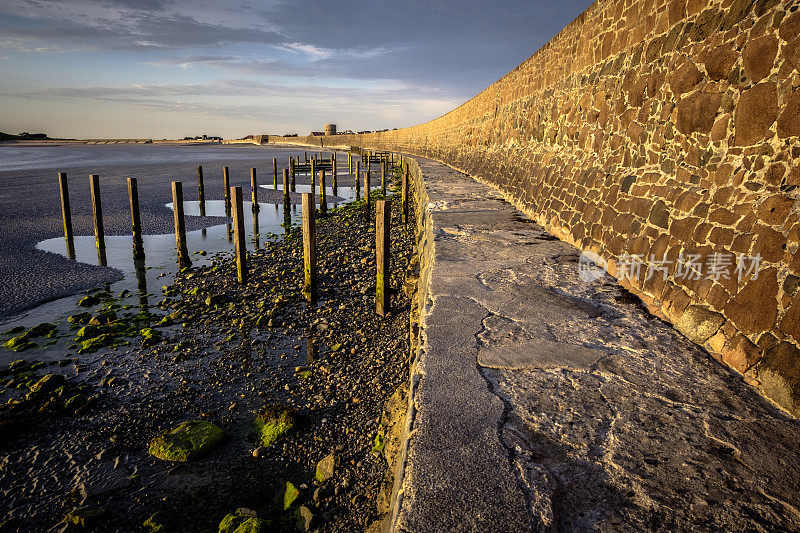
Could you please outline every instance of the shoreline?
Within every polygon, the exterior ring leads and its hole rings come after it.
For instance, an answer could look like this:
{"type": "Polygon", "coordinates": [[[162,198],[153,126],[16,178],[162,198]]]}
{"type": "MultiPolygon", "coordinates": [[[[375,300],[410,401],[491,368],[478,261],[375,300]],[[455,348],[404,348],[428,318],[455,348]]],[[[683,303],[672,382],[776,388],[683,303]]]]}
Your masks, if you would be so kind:
{"type": "MultiPolygon", "coordinates": [[[[140,524],[153,515],[174,527],[216,528],[226,514],[242,506],[265,520],[286,520],[296,512],[322,531],[364,529],[382,518],[376,508],[381,485],[386,486],[387,461],[378,442],[390,433],[382,425],[384,404],[408,378],[409,295],[398,289],[393,297],[394,310],[388,319],[379,319],[373,311],[374,270],[374,228],[364,227],[359,203],[340,208],[318,222],[320,306],[306,307],[299,292],[303,250],[297,231],[251,255],[253,277],[246,287],[238,287],[230,254],[222,254],[214,264],[180,277],[167,289],[164,311],[171,314],[157,343],[146,348],[136,348],[140,340],[92,354],[64,357],[67,385],[91,387],[96,404],[78,415],[63,412],[39,414],[26,434],[0,449],[12,467],[2,474],[4,486],[25,485],[26,449],[36,449],[39,457],[49,456],[48,467],[34,470],[41,479],[51,475],[69,480],[69,468],[57,458],[82,438],[81,447],[102,457],[124,456],[125,491],[90,489],[80,502],[61,497],[22,511],[20,496],[8,504],[16,518],[3,518],[5,525],[24,529],[30,525],[25,517],[33,517],[33,524],[50,527],[73,507],[104,511],[95,527],[140,524]],[[147,456],[147,441],[160,431],[192,418],[214,421],[229,435],[223,445],[203,459],[174,466],[147,456]],[[298,415],[296,430],[265,450],[253,442],[250,426],[256,413],[275,403],[293,408],[298,415]],[[280,482],[290,481],[300,494],[289,514],[274,509],[272,498],[284,489],[280,482]],[[317,462],[331,453],[337,458],[332,479],[324,482],[313,481],[317,462]],[[129,491],[150,504],[126,508],[122,502],[129,491]],[[158,375],[153,383],[137,382],[133,371],[158,375]],[[215,484],[206,484],[210,470],[215,484]]],[[[393,210],[393,232],[404,246],[392,246],[392,286],[399,289],[406,281],[406,268],[413,254],[413,226],[400,226],[397,204],[393,210]]],[[[79,468],[83,487],[97,486],[106,464],[88,455],[79,468]]],[[[87,453],[69,452],[77,459],[87,453]]]]}

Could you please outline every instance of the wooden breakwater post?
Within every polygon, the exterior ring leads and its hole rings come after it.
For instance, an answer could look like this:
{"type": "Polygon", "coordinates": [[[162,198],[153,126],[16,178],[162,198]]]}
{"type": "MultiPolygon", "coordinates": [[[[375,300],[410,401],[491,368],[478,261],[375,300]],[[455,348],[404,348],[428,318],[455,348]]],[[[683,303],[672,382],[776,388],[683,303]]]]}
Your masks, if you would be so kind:
{"type": "Polygon", "coordinates": [[[94,229],[96,240],[96,246],[98,254],[98,261],[101,266],[106,266],[107,262],[105,246],[103,220],[101,200],[99,184],[99,175],[90,175],[90,186],[94,229]]]}
{"type": "Polygon", "coordinates": [[[197,167],[198,185],[198,198],[199,204],[200,216],[205,216],[205,199],[204,192],[203,171],[202,166],[198,165],[197,167]]]}
{"type": "Polygon", "coordinates": [[[283,208],[284,222],[285,234],[288,234],[290,229],[291,223],[291,205],[289,189],[289,178],[288,173],[284,169],[283,180],[283,187],[284,191],[283,198],[283,208]]]}
{"type": "Polygon", "coordinates": [[[273,166],[273,189],[277,189],[278,178],[277,165],[277,158],[273,158],[272,160],[273,166]]]}
{"type": "Polygon", "coordinates": [[[294,187],[295,179],[295,164],[294,159],[290,157],[289,162],[289,174],[290,172],[292,186],[294,187]]]}
{"type": "Polygon", "coordinates": [[[375,231],[376,237],[376,313],[384,317],[388,313],[390,305],[390,240],[391,218],[391,200],[378,200],[376,203],[376,227],[375,231]]]}
{"type": "Polygon", "coordinates": [[[353,175],[353,163],[352,152],[348,152],[348,158],[349,174],[353,175]]]}
{"type": "Polygon", "coordinates": [[[303,242],[304,264],[304,280],[302,292],[308,302],[312,303],[316,302],[317,283],[316,260],[315,214],[315,207],[314,192],[302,194],[302,220],[303,242]]]}
{"type": "Polygon", "coordinates": [[[386,173],[387,167],[386,160],[382,160],[381,165],[381,191],[382,197],[386,197],[386,173]]]}
{"type": "Polygon", "coordinates": [[[368,224],[370,220],[370,174],[368,170],[364,174],[364,221],[368,224]]]}
{"type": "Polygon", "coordinates": [[[58,173],[59,186],[60,192],[62,211],[62,218],[68,258],[74,261],[75,255],[74,242],[69,194],[67,177],[67,173],[58,173]]]}
{"type": "Polygon", "coordinates": [[[184,214],[184,209],[182,189],[182,182],[174,181],[171,183],[172,187],[174,222],[178,264],[180,269],[191,267],[191,262],[188,251],[186,241],[186,236],[184,214]]]}
{"type": "Polygon", "coordinates": [[[404,223],[408,223],[408,211],[409,189],[409,168],[407,163],[404,170],[401,167],[401,197],[402,219],[404,223]]]}
{"type": "Polygon", "coordinates": [[[223,169],[224,200],[225,213],[229,218],[231,215],[231,205],[230,186],[229,169],[226,165],[223,169]]]}
{"type": "Polygon", "coordinates": [[[230,192],[232,199],[232,206],[234,225],[234,242],[236,261],[237,275],[238,281],[242,284],[246,284],[248,275],[247,264],[247,255],[245,236],[242,190],[242,187],[231,187],[230,192]]]}
{"type": "Polygon", "coordinates": [[[138,184],[136,178],[127,178],[127,183],[130,209],[131,213],[132,234],[133,246],[133,257],[134,261],[140,261],[145,259],[145,254],[143,244],[143,239],[141,229],[140,211],[138,193],[138,184]]]}
{"type": "Polygon", "coordinates": [[[315,179],[316,169],[315,160],[312,158],[309,163],[310,167],[310,178],[311,190],[313,191],[315,187],[315,179]]]}
{"type": "Polygon", "coordinates": [[[326,174],[324,169],[320,171],[320,180],[319,184],[320,192],[320,212],[323,216],[327,214],[326,189],[325,178],[326,174]]]}
{"type": "Polygon", "coordinates": [[[251,194],[252,210],[256,212],[259,208],[258,201],[258,190],[257,179],[256,168],[251,168],[251,194]]]}
{"type": "Polygon", "coordinates": [[[360,161],[356,161],[356,172],[354,175],[354,179],[355,195],[357,201],[360,197],[360,181],[361,177],[360,168],[360,161]]]}
{"type": "Polygon", "coordinates": [[[337,176],[336,159],[336,155],[334,151],[331,156],[331,172],[332,174],[331,178],[332,182],[332,192],[334,196],[337,194],[337,176]]]}

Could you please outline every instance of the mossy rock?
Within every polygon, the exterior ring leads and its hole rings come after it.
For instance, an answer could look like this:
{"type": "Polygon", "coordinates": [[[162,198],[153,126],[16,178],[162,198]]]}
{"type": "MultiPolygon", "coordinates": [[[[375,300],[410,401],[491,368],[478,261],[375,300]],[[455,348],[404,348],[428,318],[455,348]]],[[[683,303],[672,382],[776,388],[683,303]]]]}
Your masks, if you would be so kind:
{"type": "Polygon", "coordinates": [[[30,392],[27,396],[27,400],[45,395],[63,386],[65,382],[65,376],[58,374],[46,374],[30,387],[30,392]]]}
{"type": "Polygon", "coordinates": [[[104,347],[113,345],[116,339],[113,334],[102,334],[96,337],[81,342],[78,352],[80,354],[92,352],[104,347]]]}
{"type": "Polygon", "coordinates": [[[272,521],[258,518],[250,515],[242,514],[237,509],[237,512],[226,515],[219,525],[219,533],[266,533],[273,530],[273,525],[272,521]]]}
{"type": "Polygon", "coordinates": [[[69,525],[75,525],[84,528],[92,524],[93,521],[105,513],[105,509],[76,508],[68,513],[61,521],[69,525]]]}
{"type": "Polygon", "coordinates": [[[165,525],[164,512],[158,511],[151,516],[142,524],[149,532],[153,533],[163,531],[165,530],[165,525]]]}
{"type": "Polygon", "coordinates": [[[317,463],[316,467],[315,478],[318,482],[323,483],[327,481],[333,477],[336,461],[334,454],[329,454],[317,463]]]}
{"type": "Polygon", "coordinates": [[[140,330],[140,334],[142,338],[142,346],[147,347],[151,346],[157,343],[161,340],[161,333],[157,330],[150,328],[144,328],[140,330]]]}
{"type": "Polygon", "coordinates": [[[224,439],[225,435],[221,429],[209,421],[187,421],[182,423],[175,428],[157,435],[151,442],[149,448],[149,453],[155,457],[164,460],[178,462],[185,462],[202,455],[218,447],[224,439]]]}
{"type": "Polygon", "coordinates": [[[37,346],[35,343],[27,339],[24,334],[12,338],[5,343],[3,346],[15,352],[21,352],[26,350],[37,346]]]}
{"type": "Polygon", "coordinates": [[[300,494],[299,490],[290,482],[286,482],[285,489],[282,502],[283,510],[287,510],[291,508],[298,498],[300,494]]]}
{"type": "Polygon", "coordinates": [[[92,307],[100,303],[101,299],[96,295],[87,295],[78,301],[78,305],[82,307],[92,307]]]}
{"type": "Polygon", "coordinates": [[[86,312],[83,312],[72,315],[67,318],[68,323],[72,324],[74,326],[86,324],[92,317],[90,313],[86,312]]]}
{"type": "Polygon", "coordinates": [[[87,339],[96,337],[100,335],[100,329],[97,325],[93,325],[89,324],[84,326],[80,328],[76,334],[76,339],[87,339]]]}
{"type": "Polygon", "coordinates": [[[50,334],[58,328],[54,324],[46,323],[42,323],[33,327],[26,331],[23,335],[26,338],[32,338],[45,336],[50,334]]]}
{"type": "Polygon", "coordinates": [[[5,335],[15,335],[17,334],[25,331],[25,327],[23,326],[16,326],[9,329],[4,332],[5,335]]]}
{"type": "Polygon", "coordinates": [[[265,409],[262,413],[258,415],[254,423],[263,446],[267,447],[271,445],[282,436],[288,433],[294,428],[296,421],[296,414],[292,409],[276,406],[272,406],[265,409]]]}

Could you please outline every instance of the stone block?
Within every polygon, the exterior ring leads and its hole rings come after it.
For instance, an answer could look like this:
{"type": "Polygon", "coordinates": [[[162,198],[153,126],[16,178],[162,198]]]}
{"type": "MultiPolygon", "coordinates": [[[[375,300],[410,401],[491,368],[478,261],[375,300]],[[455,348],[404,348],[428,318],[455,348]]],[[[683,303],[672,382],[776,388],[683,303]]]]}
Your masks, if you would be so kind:
{"type": "Polygon", "coordinates": [[[800,349],[788,342],[780,342],[765,353],[763,359],[755,366],[755,371],[762,388],[766,394],[783,408],[797,416],[800,409],[800,349]]]}
{"type": "Polygon", "coordinates": [[[777,315],[777,294],[778,290],[777,277],[777,269],[769,268],[761,271],[756,279],[751,279],[733,298],[724,308],[724,313],[736,326],[743,334],[752,334],[771,330],[775,323],[777,315]]]}
{"type": "Polygon", "coordinates": [[[777,90],[774,82],[764,82],[756,85],[741,94],[735,108],[734,126],[735,130],[735,145],[740,146],[748,146],[764,140],[770,133],[770,128],[778,116],[777,90]]]}
{"type": "Polygon", "coordinates": [[[707,308],[696,305],[690,305],[685,311],[675,324],[675,327],[690,340],[698,344],[702,344],[707,341],[710,337],[716,333],[725,321],[724,316],[707,308]]]}
{"type": "Polygon", "coordinates": [[[678,104],[677,127],[680,132],[686,135],[690,135],[695,132],[707,134],[711,131],[722,98],[721,94],[695,93],[686,97],[682,98],[678,104]]]}
{"type": "Polygon", "coordinates": [[[750,77],[753,82],[759,82],[769,74],[773,67],[778,50],[778,40],[772,35],[767,35],[756,39],[748,41],[742,54],[743,64],[746,74],[750,77]]]}

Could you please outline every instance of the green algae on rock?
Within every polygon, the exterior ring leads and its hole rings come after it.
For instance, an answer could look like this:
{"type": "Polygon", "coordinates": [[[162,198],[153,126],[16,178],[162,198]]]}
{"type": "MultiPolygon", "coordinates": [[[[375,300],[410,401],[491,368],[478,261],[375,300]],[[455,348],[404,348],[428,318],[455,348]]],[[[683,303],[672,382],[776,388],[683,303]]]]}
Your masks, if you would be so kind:
{"type": "Polygon", "coordinates": [[[161,333],[157,330],[150,328],[142,328],[140,332],[142,339],[142,346],[147,347],[151,346],[155,344],[161,340],[161,333]]]}
{"type": "Polygon", "coordinates": [[[300,494],[299,490],[290,482],[287,481],[285,485],[285,490],[282,501],[283,509],[284,511],[290,509],[295,502],[298,498],[300,494]]]}
{"type": "Polygon", "coordinates": [[[225,516],[219,525],[219,533],[265,533],[274,529],[272,521],[258,518],[250,514],[246,514],[241,510],[237,510],[236,513],[231,513],[225,516]]]}
{"type": "Polygon", "coordinates": [[[267,447],[271,445],[282,436],[286,434],[294,428],[296,420],[295,412],[288,408],[272,406],[265,409],[262,413],[258,415],[254,423],[263,446],[267,447]]]}
{"type": "Polygon", "coordinates": [[[104,508],[95,509],[85,508],[76,508],[68,513],[61,521],[68,525],[72,525],[84,528],[91,524],[95,519],[103,515],[106,512],[104,508]]]}
{"type": "Polygon", "coordinates": [[[82,354],[92,352],[104,347],[110,346],[115,342],[116,338],[113,334],[102,334],[98,336],[88,339],[80,343],[80,347],[77,353],[82,354]]]}
{"type": "Polygon", "coordinates": [[[164,460],[178,462],[186,462],[214,449],[223,441],[225,434],[219,427],[208,421],[200,421],[196,420],[183,422],[174,429],[159,434],[151,441],[148,452],[154,457],[164,460]]]}

